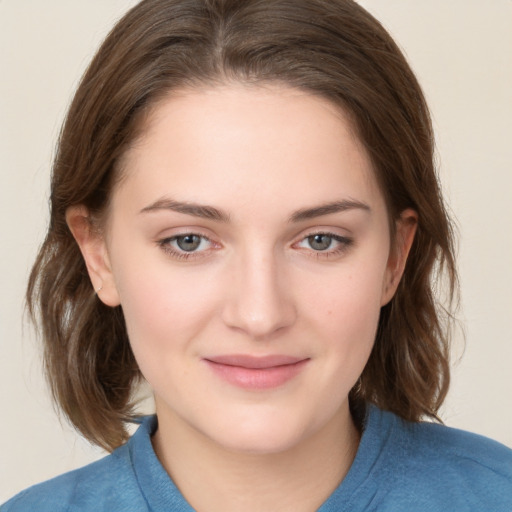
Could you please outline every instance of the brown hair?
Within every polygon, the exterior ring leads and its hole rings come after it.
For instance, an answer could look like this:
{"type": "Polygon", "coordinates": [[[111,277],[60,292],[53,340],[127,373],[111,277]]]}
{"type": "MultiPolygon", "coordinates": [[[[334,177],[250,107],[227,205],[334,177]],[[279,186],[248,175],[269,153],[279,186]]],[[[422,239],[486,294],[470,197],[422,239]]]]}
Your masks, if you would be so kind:
{"type": "Polygon", "coordinates": [[[140,116],[170,89],[232,81],[255,83],[280,82],[329,99],[350,115],[361,140],[372,159],[376,176],[386,199],[392,221],[406,208],[415,209],[419,218],[417,233],[398,291],[390,303],[382,308],[375,348],[350,398],[355,411],[368,401],[415,422],[425,415],[435,416],[447,392],[449,379],[447,314],[432,292],[442,269],[447,271],[450,298],[457,286],[451,227],[441,196],[434,165],[432,126],[423,94],[402,53],[379,22],[352,0],[143,0],[121,19],[102,45],[80,83],[61,133],[51,181],[51,217],[48,233],[32,271],[27,292],[30,315],[40,321],[45,349],[45,367],[55,400],[79,431],[88,439],[110,450],[126,440],[125,422],[134,419],[133,390],[141,376],[129,344],[121,308],[108,308],[94,295],[83,260],[64,218],[67,208],[81,203],[96,215],[105,211],[118,173],[118,162],[140,127],[140,116]]]}

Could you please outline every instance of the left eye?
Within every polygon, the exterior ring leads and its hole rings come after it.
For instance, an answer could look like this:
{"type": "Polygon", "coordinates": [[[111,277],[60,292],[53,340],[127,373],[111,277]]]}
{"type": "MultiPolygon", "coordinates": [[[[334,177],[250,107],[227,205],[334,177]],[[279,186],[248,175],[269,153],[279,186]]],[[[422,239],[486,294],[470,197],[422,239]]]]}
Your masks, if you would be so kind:
{"type": "Polygon", "coordinates": [[[325,234],[316,234],[311,236],[307,237],[307,242],[311,248],[317,251],[324,251],[330,248],[333,244],[334,240],[332,236],[325,234]]]}
{"type": "Polygon", "coordinates": [[[317,252],[323,252],[332,251],[348,245],[350,244],[350,240],[342,236],[326,233],[316,233],[301,240],[298,246],[302,248],[311,249],[317,252]]]}

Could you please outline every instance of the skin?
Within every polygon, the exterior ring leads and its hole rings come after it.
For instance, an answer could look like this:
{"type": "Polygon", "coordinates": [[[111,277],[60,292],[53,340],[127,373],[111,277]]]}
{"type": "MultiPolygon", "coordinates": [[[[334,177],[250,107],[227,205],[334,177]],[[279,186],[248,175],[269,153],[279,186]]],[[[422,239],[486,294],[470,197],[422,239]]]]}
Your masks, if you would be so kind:
{"type": "Polygon", "coordinates": [[[198,510],[313,510],[320,506],[348,472],[358,446],[359,434],[349,413],[348,394],[364,368],[374,342],[380,309],[395,293],[416,228],[416,213],[406,209],[396,223],[396,241],[391,244],[386,206],[367,155],[342,112],[326,100],[284,86],[253,87],[231,84],[220,87],[174,92],[153,108],[141,137],[123,157],[123,178],[114,191],[102,236],[90,228],[87,209],[79,205],[68,209],[67,220],[86,260],[92,283],[104,304],[123,307],[133,350],[142,372],[154,391],[159,427],[152,441],[159,459],[192,506],[198,510]],[[254,356],[285,355],[304,361],[299,372],[284,383],[262,389],[236,385],[219,376],[207,360],[226,354],[241,354],[254,356]],[[186,234],[200,235],[198,248],[188,253],[180,248],[186,234]],[[190,210],[182,205],[207,205],[211,210],[190,210]],[[314,209],[329,203],[330,211],[314,209]]]}

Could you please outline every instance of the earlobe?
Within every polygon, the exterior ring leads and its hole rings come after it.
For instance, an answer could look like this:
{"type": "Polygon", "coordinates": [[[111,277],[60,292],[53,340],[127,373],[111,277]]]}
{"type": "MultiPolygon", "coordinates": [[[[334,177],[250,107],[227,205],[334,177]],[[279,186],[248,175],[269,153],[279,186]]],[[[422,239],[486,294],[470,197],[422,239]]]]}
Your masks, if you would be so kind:
{"type": "Polygon", "coordinates": [[[111,268],[110,261],[104,237],[94,226],[88,209],[82,205],[76,205],[66,209],[66,222],[78,245],[85,261],[92,287],[102,302],[109,306],[114,307],[119,305],[120,301],[111,268]]]}
{"type": "Polygon", "coordinates": [[[381,303],[382,307],[391,300],[395,293],[404,271],[409,253],[414,240],[418,222],[418,217],[417,212],[411,209],[406,209],[401,214],[396,223],[394,242],[394,246],[391,248],[384,279],[381,303]]]}

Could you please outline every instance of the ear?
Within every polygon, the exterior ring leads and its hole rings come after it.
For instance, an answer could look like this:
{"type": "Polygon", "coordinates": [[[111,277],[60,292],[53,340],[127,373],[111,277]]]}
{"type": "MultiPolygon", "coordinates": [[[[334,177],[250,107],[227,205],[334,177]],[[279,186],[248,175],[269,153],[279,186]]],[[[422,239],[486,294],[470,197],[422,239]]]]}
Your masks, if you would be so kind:
{"type": "Polygon", "coordinates": [[[77,205],[68,208],[66,211],[66,222],[78,245],[85,261],[88,272],[93,288],[102,302],[107,305],[113,307],[120,305],[119,295],[115,283],[111,268],[110,261],[104,237],[98,229],[94,226],[88,209],[82,205],[77,205]]]}
{"type": "Polygon", "coordinates": [[[400,218],[396,221],[394,243],[391,247],[384,278],[381,302],[382,307],[391,300],[395,293],[404,271],[408,255],[413,242],[417,227],[418,221],[418,215],[413,209],[406,209],[401,213],[400,218]]]}

